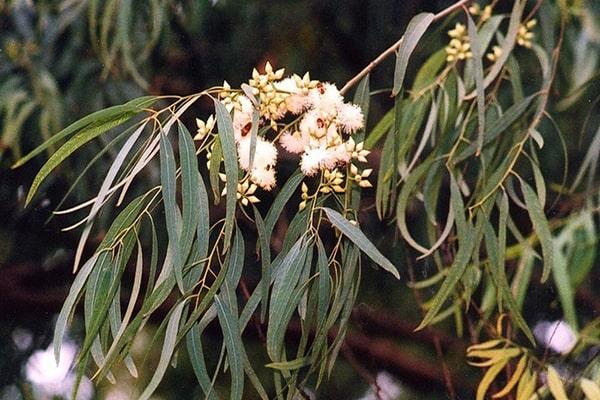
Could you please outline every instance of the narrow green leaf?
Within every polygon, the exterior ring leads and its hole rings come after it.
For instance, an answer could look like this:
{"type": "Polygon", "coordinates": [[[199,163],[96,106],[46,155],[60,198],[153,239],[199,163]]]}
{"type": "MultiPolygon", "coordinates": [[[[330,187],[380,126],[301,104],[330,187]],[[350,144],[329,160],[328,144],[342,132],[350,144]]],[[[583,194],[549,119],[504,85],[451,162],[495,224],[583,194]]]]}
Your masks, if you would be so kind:
{"type": "Polygon", "coordinates": [[[364,142],[365,131],[367,124],[369,112],[370,100],[370,74],[368,74],[358,83],[353,99],[353,103],[357,105],[361,108],[363,115],[364,126],[352,135],[356,143],[364,142]]]}
{"type": "Polygon", "coordinates": [[[434,83],[439,71],[446,63],[446,59],[447,55],[446,50],[442,48],[430,56],[421,67],[417,73],[411,91],[413,96],[416,96],[421,91],[434,83]]]}
{"type": "Polygon", "coordinates": [[[544,264],[542,276],[542,282],[546,281],[550,273],[553,269],[554,261],[554,255],[552,237],[545,214],[544,213],[539,200],[533,190],[525,181],[521,180],[521,185],[528,211],[535,233],[538,235],[541,245],[544,264]]]}
{"type": "Polygon", "coordinates": [[[297,305],[291,303],[292,294],[298,283],[307,250],[304,238],[300,237],[285,256],[279,268],[276,270],[277,274],[273,285],[269,311],[269,322],[267,332],[267,352],[273,361],[281,361],[280,354],[280,348],[287,323],[284,317],[288,312],[291,318],[290,310],[294,310],[297,305]]]}
{"type": "Polygon", "coordinates": [[[406,211],[409,199],[413,191],[422,178],[430,169],[433,162],[432,158],[429,158],[423,162],[408,176],[401,189],[398,198],[396,209],[396,217],[397,225],[401,235],[408,244],[423,254],[427,253],[429,249],[421,245],[414,240],[409,232],[406,220],[406,211]]]}
{"type": "Polygon", "coordinates": [[[64,302],[56,322],[53,341],[55,361],[59,363],[61,345],[70,318],[74,310],[75,305],[87,280],[95,265],[99,255],[97,252],[83,265],[72,284],[67,297],[64,302]]]}
{"type": "Polygon", "coordinates": [[[484,224],[484,235],[488,256],[490,260],[490,270],[500,298],[503,299],[508,309],[513,320],[516,324],[523,332],[534,346],[535,342],[532,332],[520,312],[518,306],[511,293],[501,256],[505,251],[505,247],[497,240],[492,225],[487,219],[484,224]]]}
{"type": "Polygon", "coordinates": [[[310,360],[304,357],[293,360],[281,362],[277,362],[269,363],[265,365],[268,368],[287,371],[296,370],[308,365],[310,360]]]}
{"type": "Polygon", "coordinates": [[[318,293],[317,316],[317,321],[320,322],[325,320],[330,299],[330,279],[328,261],[328,257],[320,237],[317,241],[317,263],[319,276],[318,281],[318,293]]]}
{"type": "Polygon", "coordinates": [[[564,314],[564,318],[571,327],[576,330],[578,329],[577,314],[575,303],[575,294],[571,282],[571,277],[568,268],[569,261],[566,255],[561,250],[562,245],[558,239],[552,240],[553,246],[553,254],[552,275],[559,296],[562,309],[564,314]]]}
{"type": "Polygon", "coordinates": [[[71,139],[60,147],[48,160],[42,167],[35,177],[27,196],[25,204],[29,204],[41,184],[49,174],[71,154],[86,143],[105,132],[123,123],[131,118],[134,114],[125,114],[124,116],[99,124],[93,126],[81,131],[71,139]]]}
{"type": "Polygon", "coordinates": [[[431,305],[423,320],[415,330],[420,330],[429,325],[436,316],[448,298],[452,293],[456,285],[462,277],[465,271],[475,246],[475,240],[476,234],[475,229],[471,226],[467,225],[465,236],[463,236],[463,240],[460,244],[454,260],[449,270],[448,275],[444,281],[431,302],[431,305]]]}
{"type": "Polygon", "coordinates": [[[222,145],[225,168],[225,173],[227,178],[226,185],[227,192],[226,201],[226,215],[225,219],[224,250],[228,248],[233,231],[237,198],[236,198],[238,178],[238,170],[237,153],[235,144],[233,128],[231,116],[223,104],[219,101],[215,99],[215,103],[216,116],[219,133],[219,137],[222,145]]]}
{"type": "Polygon", "coordinates": [[[465,209],[464,204],[461,193],[455,178],[453,174],[450,174],[451,179],[450,182],[450,193],[451,195],[450,202],[455,219],[457,235],[459,240],[464,237],[467,233],[468,228],[466,219],[465,214],[465,209]]]}
{"type": "Polygon", "coordinates": [[[153,104],[158,98],[154,96],[146,96],[134,99],[124,104],[110,107],[90,114],[75,122],[54,135],[48,140],[39,146],[28,154],[17,161],[11,168],[17,168],[70,135],[83,129],[92,129],[96,126],[112,121],[121,119],[124,115],[131,114],[130,117],[142,111],[153,104]]]}
{"type": "Polygon", "coordinates": [[[139,400],[148,400],[152,395],[161,381],[167,369],[174,352],[176,342],[177,338],[177,334],[182,314],[187,302],[183,301],[174,308],[169,320],[166,328],[165,337],[159,361],[154,373],[148,385],[139,398],[139,400]]]}
{"type": "Polygon", "coordinates": [[[390,208],[390,204],[393,200],[392,199],[393,193],[391,193],[393,182],[393,177],[396,172],[395,167],[396,162],[394,145],[395,135],[393,131],[392,131],[387,134],[381,154],[381,158],[376,187],[376,208],[379,219],[382,219],[386,216],[390,208]]]}
{"type": "Polygon", "coordinates": [[[336,211],[329,208],[323,208],[330,222],[337,228],[356,245],[379,266],[390,273],[399,280],[400,275],[394,265],[384,256],[379,251],[365,235],[360,229],[350,223],[349,221],[336,211]]]}
{"type": "MultiPolygon", "coordinates": [[[[504,66],[514,47],[521,22],[521,18],[527,1],[517,0],[514,3],[509,22],[506,39],[501,44],[501,54],[489,70],[488,74],[485,77],[483,83],[485,89],[493,82],[503,69],[504,66]]],[[[476,93],[471,93],[465,98],[469,99],[474,97],[476,93]]]]}
{"type": "Polygon", "coordinates": [[[214,298],[219,320],[223,333],[225,345],[227,349],[227,357],[231,372],[231,390],[230,399],[241,400],[243,396],[244,378],[244,370],[242,358],[243,347],[241,339],[241,334],[237,320],[219,297],[217,294],[214,298]]]}
{"type": "Polygon", "coordinates": [[[111,186],[126,158],[145,127],[147,123],[142,123],[128,139],[120,150],[108,171],[104,179],[88,215],[86,225],[80,237],[76,250],[73,270],[76,271],[79,265],[80,260],[88,237],[91,232],[94,217],[95,217],[102,206],[107,196],[111,186]]]}
{"type": "Polygon", "coordinates": [[[181,174],[182,188],[181,192],[182,202],[182,224],[180,240],[180,246],[181,262],[184,263],[190,253],[197,227],[197,225],[200,221],[200,213],[209,211],[201,208],[201,192],[203,188],[200,183],[201,178],[198,172],[198,163],[195,150],[195,146],[190,133],[186,127],[178,120],[179,146],[179,152],[181,168],[181,174]]]}
{"type": "MultiPolygon", "coordinates": [[[[484,136],[483,146],[485,146],[493,141],[497,137],[507,130],[517,119],[525,113],[532,101],[532,100],[538,96],[534,94],[523,99],[521,102],[514,104],[505,111],[500,118],[491,123],[491,124],[484,136]]],[[[458,163],[466,159],[477,152],[477,144],[474,143],[463,150],[457,157],[453,158],[454,163],[458,163]]]]}
{"type": "Polygon", "coordinates": [[[478,125],[477,148],[476,156],[482,151],[485,126],[485,90],[483,80],[484,79],[483,75],[482,52],[485,48],[482,48],[477,33],[477,29],[469,13],[466,13],[468,24],[468,32],[472,53],[473,53],[472,62],[474,66],[474,73],[476,88],[476,97],[478,116],[478,125]]]}
{"type": "Polygon", "coordinates": [[[166,227],[172,252],[174,272],[178,286],[181,292],[184,293],[183,274],[183,268],[184,258],[181,251],[181,243],[180,238],[181,232],[179,228],[178,207],[176,200],[176,167],[174,154],[169,140],[165,132],[161,132],[160,141],[160,173],[163,197],[166,227]]]}
{"type": "Polygon", "coordinates": [[[370,132],[366,139],[365,138],[364,146],[367,150],[373,148],[382,137],[390,130],[393,125],[395,117],[393,108],[384,115],[370,132]]]}
{"type": "Polygon", "coordinates": [[[271,255],[269,239],[271,237],[267,235],[264,223],[259,211],[253,206],[256,227],[259,239],[261,266],[261,292],[262,304],[260,316],[261,322],[264,322],[268,303],[268,292],[271,274],[270,270],[271,266],[271,255]]]}
{"type": "Polygon", "coordinates": [[[216,137],[213,144],[212,149],[211,157],[209,161],[209,178],[213,196],[214,204],[217,205],[220,203],[221,196],[220,183],[219,185],[220,180],[219,175],[221,166],[222,156],[222,146],[219,137],[216,137]]]}
{"type": "Polygon", "coordinates": [[[209,377],[204,358],[204,353],[201,340],[202,330],[200,323],[196,323],[190,330],[186,336],[186,340],[188,352],[192,366],[199,384],[203,392],[206,399],[213,400],[217,400],[218,398],[209,377]]]}
{"type": "Polygon", "coordinates": [[[408,25],[397,54],[393,85],[392,96],[396,96],[402,88],[403,83],[406,70],[410,56],[425,32],[434,19],[434,15],[430,13],[422,13],[415,16],[408,25]]]}
{"type": "Polygon", "coordinates": [[[272,204],[264,220],[266,237],[270,237],[277,221],[288,202],[293,195],[304,178],[304,176],[300,170],[296,170],[285,183],[280,190],[272,204]]]}

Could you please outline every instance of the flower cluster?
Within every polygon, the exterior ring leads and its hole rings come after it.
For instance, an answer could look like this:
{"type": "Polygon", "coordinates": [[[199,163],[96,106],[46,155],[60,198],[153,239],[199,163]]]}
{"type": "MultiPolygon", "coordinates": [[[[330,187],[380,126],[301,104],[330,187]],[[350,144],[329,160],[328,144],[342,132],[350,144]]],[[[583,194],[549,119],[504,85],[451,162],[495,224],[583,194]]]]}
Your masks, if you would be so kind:
{"type": "MultiPolygon", "coordinates": [[[[300,155],[299,165],[302,172],[309,178],[321,172],[324,176],[318,193],[340,193],[345,191],[343,185],[345,174],[338,168],[351,166],[353,173],[348,178],[362,187],[371,187],[367,179],[370,170],[359,171],[353,161],[365,163],[369,151],[363,148],[363,143],[357,143],[349,136],[364,127],[364,116],[359,106],[344,101],[343,97],[334,84],[312,80],[309,74],[284,77],[284,69],[274,70],[268,61],[262,74],[255,69],[247,85],[242,85],[242,90],[234,89],[225,81],[218,94],[220,100],[231,113],[239,165],[246,175],[242,180],[245,185],[238,188],[238,198],[244,205],[258,201],[254,191],[258,188],[269,191],[276,186],[276,169],[278,154],[276,143],[288,152],[300,155]],[[252,132],[257,133],[253,144],[252,132]],[[254,121],[258,121],[258,126],[253,126],[254,121]],[[258,112],[258,118],[252,116],[258,112]]],[[[198,119],[196,140],[203,140],[214,130],[215,120],[212,115],[205,121],[198,119]]]]}
{"type": "Polygon", "coordinates": [[[502,55],[502,50],[500,46],[496,45],[495,44],[492,48],[492,51],[486,54],[486,57],[489,61],[494,62],[502,55]]]}
{"type": "Polygon", "coordinates": [[[527,48],[531,48],[532,44],[532,39],[534,38],[534,34],[531,30],[537,23],[536,19],[531,19],[525,23],[521,24],[518,30],[517,35],[517,44],[527,48]]]}
{"type": "Polygon", "coordinates": [[[472,58],[471,44],[470,44],[466,26],[460,23],[456,23],[455,28],[447,32],[451,39],[448,45],[445,49],[447,55],[446,60],[448,63],[472,58]]]}
{"type": "Polygon", "coordinates": [[[475,16],[479,16],[479,22],[481,23],[485,22],[491,18],[492,14],[492,6],[490,5],[486,5],[482,10],[478,3],[475,3],[470,6],[469,6],[468,10],[470,14],[475,16]]]}

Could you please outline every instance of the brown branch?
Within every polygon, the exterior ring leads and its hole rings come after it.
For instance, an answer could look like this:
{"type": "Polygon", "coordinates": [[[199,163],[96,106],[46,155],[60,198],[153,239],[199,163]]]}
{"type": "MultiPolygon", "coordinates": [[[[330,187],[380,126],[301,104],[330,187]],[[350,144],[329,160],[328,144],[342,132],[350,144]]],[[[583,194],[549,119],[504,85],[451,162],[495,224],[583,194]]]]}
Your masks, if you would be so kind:
{"type": "MultiPolygon", "coordinates": [[[[383,52],[372,61],[362,70],[345,84],[340,91],[340,93],[344,94],[355,85],[385,59],[389,56],[397,51],[403,42],[404,34],[400,39],[383,52]]],[[[461,0],[434,15],[433,21],[439,20],[466,4],[473,0],[461,0]]]]}

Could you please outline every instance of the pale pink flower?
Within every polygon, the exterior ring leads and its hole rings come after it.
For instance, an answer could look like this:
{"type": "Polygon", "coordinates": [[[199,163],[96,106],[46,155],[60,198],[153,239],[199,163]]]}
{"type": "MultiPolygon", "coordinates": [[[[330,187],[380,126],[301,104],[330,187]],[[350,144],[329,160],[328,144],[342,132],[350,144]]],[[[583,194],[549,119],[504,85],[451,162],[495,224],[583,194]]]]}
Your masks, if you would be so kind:
{"type": "Polygon", "coordinates": [[[363,114],[359,106],[349,103],[344,103],[339,106],[337,110],[338,112],[337,116],[337,120],[344,130],[344,132],[350,134],[355,132],[360,129],[364,126],[364,119],[363,114]]]}
{"type": "MultiPolygon", "coordinates": [[[[253,163],[253,168],[265,168],[275,166],[277,159],[277,149],[272,143],[260,137],[257,137],[253,163]]],[[[238,142],[238,157],[240,166],[245,170],[249,170],[250,164],[251,137],[249,135],[238,142]]]]}
{"type": "Polygon", "coordinates": [[[290,153],[299,154],[303,152],[305,147],[307,143],[299,132],[294,132],[293,134],[289,132],[285,132],[279,137],[279,142],[284,149],[290,153]]]}
{"type": "Polygon", "coordinates": [[[253,168],[250,174],[251,181],[266,191],[270,191],[276,184],[275,169],[273,168],[253,168]]]}

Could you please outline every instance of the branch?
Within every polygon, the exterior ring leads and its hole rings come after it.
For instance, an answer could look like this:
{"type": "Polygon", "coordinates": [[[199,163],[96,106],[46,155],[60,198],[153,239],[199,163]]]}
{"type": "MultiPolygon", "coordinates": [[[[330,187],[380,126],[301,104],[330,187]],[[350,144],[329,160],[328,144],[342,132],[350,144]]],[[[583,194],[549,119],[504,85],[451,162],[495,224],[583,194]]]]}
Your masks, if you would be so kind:
{"type": "MultiPolygon", "coordinates": [[[[361,79],[371,72],[374,68],[390,55],[396,52],[403,42],[404,34],[400,39],[382,53],[372,61],[361,71],[346,83],[340,91],[341,94],[345,94],[348,90],[358,83],[361,79]]],[[[433,21],[437,21],[465,5],[473,0],[461,0],[434,15],[433,21]]]]}

